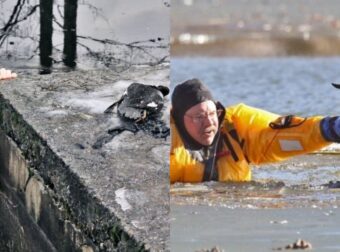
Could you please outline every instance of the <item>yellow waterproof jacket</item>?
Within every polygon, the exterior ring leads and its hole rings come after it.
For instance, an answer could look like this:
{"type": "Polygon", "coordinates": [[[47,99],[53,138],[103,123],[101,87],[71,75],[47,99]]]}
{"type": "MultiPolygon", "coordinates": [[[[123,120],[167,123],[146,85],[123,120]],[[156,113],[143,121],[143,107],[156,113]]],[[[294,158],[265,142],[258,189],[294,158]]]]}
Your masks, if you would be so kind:
{"type": "MultiPolygon", "coordinates": [[[[292,116],[284,117],[259,109],[247,106],[243,104],[239,104],[234,106],[226,108],[225,117],[221,124],[221,135],[224,139],[223,146],[216,155],[216,169],[218,169],[218,181],[247,181],[251,180],[251,170],[249,166],[250,163],[257,164],[278,161],[297,155],[315,151],[332,143],[325,140],[320,131],[320,122],[323,117],[318,116],[316,117],[304,118],[292,116]]],[[[171,183],[178,182],[202,182],[204,173],[204,164],[193,157],[188,150],[186,150],[173,120],[171,120],[171,138],[172,136],[170,159],[170,179],[171,183]]]]}

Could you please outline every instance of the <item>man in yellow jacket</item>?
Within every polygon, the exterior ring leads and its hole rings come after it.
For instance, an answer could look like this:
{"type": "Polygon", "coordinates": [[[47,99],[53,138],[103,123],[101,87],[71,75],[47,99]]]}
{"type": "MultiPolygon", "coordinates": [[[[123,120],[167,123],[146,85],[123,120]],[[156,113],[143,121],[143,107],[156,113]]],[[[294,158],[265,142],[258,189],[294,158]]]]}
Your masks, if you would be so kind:
{"type": "Polygon", "coordinates": [[[258,164],[283,160],[289,157],[314,151],[326,146],[334,142],[340,142],[340,117],[317,117],[303,118],[291,115],[281,116],[259,109],[240,104],[225,108],[218,102],[215,102],[209,90],[197,79],[192,79],[176,86],[172,94],[171,128],[170,178],[171,182],[200,182],[212,180],[221,181],[251,181],[251,173],[250,164],[258,164]]]}

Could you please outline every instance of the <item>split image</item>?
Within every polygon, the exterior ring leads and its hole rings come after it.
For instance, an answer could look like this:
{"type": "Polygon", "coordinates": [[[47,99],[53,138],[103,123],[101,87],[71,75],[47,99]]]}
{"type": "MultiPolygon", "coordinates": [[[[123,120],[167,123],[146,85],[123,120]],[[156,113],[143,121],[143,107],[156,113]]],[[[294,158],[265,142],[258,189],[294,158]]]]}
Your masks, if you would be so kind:
{"type": "Polygon", "coordinates": [[[338,90],[339,39],[340,19],[335,2],[330,0],[321,3],[315,0],[283,1],[239,1],[227,0],[211,1],[189,0],[159,1],[47,1],[5,0],[0,3],[1,20],[0,29],[0,223],[0,251],[269,251],[294,249],[324,251],[339,251],[337,220],[338,214],[340,161],[338,157],[340,136],[337,102],[340,94],[338,90]]]}

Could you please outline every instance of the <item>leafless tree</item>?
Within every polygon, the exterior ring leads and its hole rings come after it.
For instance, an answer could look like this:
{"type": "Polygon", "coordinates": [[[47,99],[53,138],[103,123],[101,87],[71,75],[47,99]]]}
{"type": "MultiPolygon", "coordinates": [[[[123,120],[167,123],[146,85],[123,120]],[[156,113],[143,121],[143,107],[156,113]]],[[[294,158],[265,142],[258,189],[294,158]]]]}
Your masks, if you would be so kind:
{"type": "MultiPolygon", "coordinates": [[[[9,38],[23,38],[30,39],[36,47],[30,50],[31,56],[26,58],[31,58],[36,56],[38,52],[41,59],[42,73],[48,73],[52,63],[64,62],[66,66],[73,68],[76,66],[76,57],[77,45],[82,49],[86,50],[87,54],[90,58],[94,58],[96,62],[101,62],[106,66],[115,70],[124,70],[133,65],[142,64],[156,65],[169,60],[168,56],[159,56],[154,50],[162,49],[166,50],[168,45],[163,38],[151,38],[146,40],[127,43],[123,43],[116,40],[105,38],[97,38],[80,34],[77,34],[77,26],[76,22],[78,5],[83,5],[90,9],[93,15],[97,18],[101,18],[107,20],[100,10],[89,1],[85,0],[53,0],[32,0],[17,0],[8,19],[4,20],[0,15],[0,51],[6,40],[8,45],[9,38]],[[22,27],[30,27],[30,23],[23,23],[27,19],[39,10],[40,5],[40,40],[39,34],[35,33],[23,32],[22,27]],[[52,44],[52,32],[57,33],[64,33],[64,41],[61,45],[52,44]],[[57,12],[52,13],[51,3],[56,6],[57,12]],[[58,59],[58,55],[61,55],[62,60],[58,59]],[[93,44],[103,45],[93,47],[93,44]],[[136,58],[141,59],[139,62],[136,58]],[[3,24],[1,28],[1,20],[3,24]],[[52,51],[57,52],[52,54],[52,51]],[[34,2],[40,4],[33,4],[34,2]]],[[[168,1],[164,1],[165,7],[169,7],[168,1]]],[[[29,21],[34,23],[34,18],[29,21]]],[[[0,0],[4,2],[8,0],[0,0]]]]}
{"type": "Polygon", "coordinates": [[[4,43],[6,39],[11,33],[19,24],[20,23],[24,21],[30,16],[35,13],[39,5],[28,6],[28,8],[23,8],[26,4],[26,0],[17,0],[17,1],[8,20],[5,23],[1,29],[0,27],[0,48],[4,43]]]}
{"type": "Polygon", "coordinates": [[[47,74],[51,72],[50,67],[51,69],[52,63],[52,44],[53,22],[53,0],[40,0],[40,39],[39,43],[40,55],[40,63],[42,68],[41,73],[42,74],[47,74]]]}
{"type": "Polygon", "coordinates": [[[77,13],[78,1],[76,0],[65,0],[64,13],[64,38],[63,57],[63,61],[65,65],[73,69],[76,65],[77,40],[77,26],[76,22],[77,18],[77,13]]]}

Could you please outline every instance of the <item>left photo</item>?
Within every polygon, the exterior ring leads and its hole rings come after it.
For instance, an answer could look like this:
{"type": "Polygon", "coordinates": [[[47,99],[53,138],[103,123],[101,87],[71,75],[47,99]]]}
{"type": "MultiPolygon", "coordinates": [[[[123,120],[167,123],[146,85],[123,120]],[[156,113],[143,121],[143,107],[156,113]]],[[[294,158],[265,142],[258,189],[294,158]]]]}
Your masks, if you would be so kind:
{"type": "Polygon", "coordinates": [[[0,223],[0,251],[83,251],[169,251],[169,154],[170,150],[169,107],[169,85],[170,63],[169,49],[170,31],[170,2],[153,0],[139,1],[40,0],[0,0],[0,223]]]}

